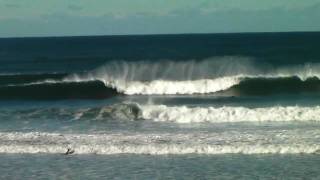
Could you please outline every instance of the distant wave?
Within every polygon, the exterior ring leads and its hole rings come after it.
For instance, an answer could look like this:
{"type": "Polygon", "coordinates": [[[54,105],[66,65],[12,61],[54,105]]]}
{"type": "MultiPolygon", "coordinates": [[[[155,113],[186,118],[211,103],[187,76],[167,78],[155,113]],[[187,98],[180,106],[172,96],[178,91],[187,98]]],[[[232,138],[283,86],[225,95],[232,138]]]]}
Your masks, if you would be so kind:
{"type": "Polygon", "coordinates": [[[233,154],[237,153],[246,154],[299,154],[304,153],[306,154],[319,153],[320,149],[320,145],[312,141],[313,137],[319,136],[319,130],[309,130],[307,134],[302,130],[288,130],[286,131],[268,131],[264,133],[240,132],[200,133],[186,133],[182,134],[176,133],[154,133],[144,134],[138,133],[124,134],[118,133],[114,134],[110,133],[106,134],[68,134],[46,133],[35,132],[25,133],[0,133],[0,153],[41,153],[62,154],[66,153],[68,148],[76,154],[151,154],[155,155],[170,154],[233,154]]]}

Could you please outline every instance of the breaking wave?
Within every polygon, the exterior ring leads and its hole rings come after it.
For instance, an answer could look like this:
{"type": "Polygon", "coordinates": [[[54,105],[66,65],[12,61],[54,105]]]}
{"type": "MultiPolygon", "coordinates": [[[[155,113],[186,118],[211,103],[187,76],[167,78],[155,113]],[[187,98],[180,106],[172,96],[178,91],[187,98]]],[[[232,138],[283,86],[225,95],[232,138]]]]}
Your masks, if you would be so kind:
{"type": "Polygon", "coordinates": [[[300,94],[310,93],[319,94],[320,90],[320,64],[312,64],[298,65],[287,67],[273,67],[270,65],[256,63],[253,59],[242,57],[222,57],[218,58],[213,58],[200,61],[170,61],[148,62],[141,61],[135,62],[129,62],[119,61],[111,62],[90,72],[70,74],[71,75],[61,74],[14,75],[0,75],[0,99],[55,99],[78,98],[109,98],[120,94],[133,95],[142,95],[209,94],[219,94],[231,96],[256,95],[289,94],[297,93],[300,94]]]}
{"type": "Polygon", "coordinates": [[[275,67],[265,64],[259,64],[252,59],[243,57],[220,57],[218,58],[212,58],[200,61],[191,61],[179,62],[172,61],[148,62],[112,62],[91,72],[82,74],[74,74],[64,78],[64,82],[77,82],[98,80],[102,82],[108,87],[115,89],[119,92],[129,95],[138,94],[147,95],[158,94],[156,95],[175,94],[203,94],[214,93],[224,91],[236,86],[236,89],[232,95],[251,94],[264,94],[259,91],[259,85],[261,89],[270,89],[268,88],[261,88],[266,85],[273,90],[270,94],[274,93],[309,92],[317,92],[320,88],[320,64],[314,64],[297,65],[288,67],[275,67]]]}

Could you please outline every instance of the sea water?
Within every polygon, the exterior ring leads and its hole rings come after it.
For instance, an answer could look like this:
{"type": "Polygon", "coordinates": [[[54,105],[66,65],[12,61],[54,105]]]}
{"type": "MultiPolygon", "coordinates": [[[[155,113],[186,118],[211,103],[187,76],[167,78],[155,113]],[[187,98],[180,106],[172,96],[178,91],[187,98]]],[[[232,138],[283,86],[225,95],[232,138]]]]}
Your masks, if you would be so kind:
{"type": "Polygon", "coordinates": [[[320,178],[319,168],[320,138],[320,55],[319,51],[320,33],[255,33],[249,34],[157,35],[141,36],[54,37],[50,38],[0,38],[0,177],[4,179],[37,178],[85,179],[96,178],[119,179],[310,179],[320,178]]]}

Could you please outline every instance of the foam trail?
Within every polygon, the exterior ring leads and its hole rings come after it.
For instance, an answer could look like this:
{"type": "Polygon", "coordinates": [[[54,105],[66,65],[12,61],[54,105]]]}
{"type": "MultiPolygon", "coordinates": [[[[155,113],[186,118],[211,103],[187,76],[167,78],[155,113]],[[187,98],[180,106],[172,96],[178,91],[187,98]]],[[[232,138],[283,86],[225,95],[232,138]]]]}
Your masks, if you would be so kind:
{"type": "Polygon", "coordinates": [[[76,154],[121,154],[125,153],[134,154],[152,154],[156,155],[165,154],[188,154],[192,153],[199,154],[225,154],[232,153],[255,154],[263,154],[268,153],[277,154],[318,153],[320,150],[320,146],[313,141],[320,135],[318,130],[310,130],[306,132],[302,130],[289,130],[291,131],[281,130],[283,131],[259,132],[255,133],[239,132],[207,133],[175,134],[166,133],[156,134],[99,134],[65,134],[32,132],[28,133],[0,133],[0,153],[39,153],[62,154],[66,152],[68,148],[74,150],[76,154]]]}
{"type": "Polygon", "coordinates": [[[232,122],[250,122],[273,121],[320,121],[320,106],[312,107],[301,107],[297,106],[281,107],[281,106],[261,108],[231,107],[191,107],[183,106],[171,107],[163,105],[149,105],[147,106],[142,106],[142,118],[157,121],[166,122],[187,123],[191,123],[198,122],[196,123],[209,122],[213,123],[232,122]]]}

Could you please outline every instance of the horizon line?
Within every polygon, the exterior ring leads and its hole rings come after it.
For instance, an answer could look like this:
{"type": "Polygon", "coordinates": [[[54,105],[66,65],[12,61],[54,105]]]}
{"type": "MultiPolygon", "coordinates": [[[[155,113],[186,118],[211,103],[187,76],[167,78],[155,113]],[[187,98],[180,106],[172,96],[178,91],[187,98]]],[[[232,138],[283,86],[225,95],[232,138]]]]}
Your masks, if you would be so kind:
{"type": "Polygon", "coordinates": [[[1,37],[0,35],[0,39],[9,39],[28,38],[59,38],[86,37],[109,37],[134,36],[165,36],[184,35],[211,35],[230,34],[268,34],[287,33],[320,33],[320,29],[319,31],[260,31],[254,32],[256,31],[240,32],[226,32],[198,33],[157,33],[137,34],[102,34],[90,35],[92,34],[84,35],[51,35],[45,36],[47,35],[41,36],[43,35],[35,36],[17,36],[1,37]]]}

